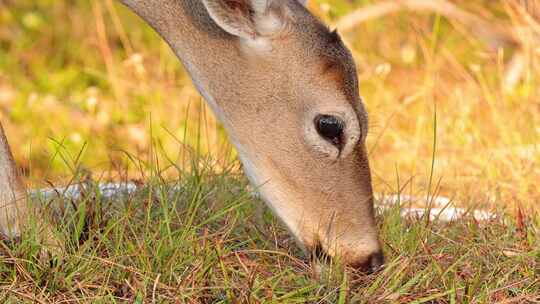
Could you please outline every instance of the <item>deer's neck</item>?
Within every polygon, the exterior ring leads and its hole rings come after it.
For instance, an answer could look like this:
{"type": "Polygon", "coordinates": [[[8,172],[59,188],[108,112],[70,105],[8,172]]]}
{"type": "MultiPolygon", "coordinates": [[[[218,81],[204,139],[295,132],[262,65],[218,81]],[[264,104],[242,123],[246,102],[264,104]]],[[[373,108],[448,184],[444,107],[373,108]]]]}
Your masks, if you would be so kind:
{"type": "Polygon", "coordinates": [[[235,67],[235,74],[241,73],[242,63],[239,54],[239,50],[236,40],[219,28],[211,19],[200,0],[121,0],[154,28],[169,45],[181,61],[191,77],[195,86],[207,101],[220,121],[228,126],[227,104],[231,98],[232,91],[240,85],[231,76],[231,67],[235,67]]]}
{"type": "Polygon", "coordinates": [[[250,59],[245,57],[242,49],[237,38],[231,36],[218,27],[212,20],[200,0],[121,0],[154,28],[170,46],[182,63],[190,75],[195,86],[211,107],[214,113],[224,126],[231,140],[235,146],[249,178],[253,183],[258,185],[263,183],[257,176],[255,168],[260,161],[256,153],[248,150],[248,146],[252,146],[254,138],[249,133],[253,122],[260,119],[261,106],[257,103],[262,100],[260,86],[266,85],[264,79],[258,79],[248,67],[250,59]]]}

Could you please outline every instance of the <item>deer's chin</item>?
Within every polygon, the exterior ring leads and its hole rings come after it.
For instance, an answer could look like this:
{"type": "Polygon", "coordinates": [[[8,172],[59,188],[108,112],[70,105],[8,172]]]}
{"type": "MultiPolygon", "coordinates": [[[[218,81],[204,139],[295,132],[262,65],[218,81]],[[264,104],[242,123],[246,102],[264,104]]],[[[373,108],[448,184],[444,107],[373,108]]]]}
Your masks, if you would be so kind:
{"type": "Polygon", "coordinates": [[[283,175],[275,165],[265,163],[252,155],[257,155],[257,153],[248,153],[244,147],[240,147],[239,152],[239,157],[243,165],[243,169],[250,182],[258,193],[260,197],[277,217],[287,228],[294,238],[298,246],[307,254],[310,248],[316,246],[316,231],[310,228],[317,226],[317,223],[313,223],[312,210],[314,206],[305,206],[304,201],[305,199],[300,192],[291,185],[283,181],[283,175]]]}
{"type": "Polygon", "coordinates": [[[279,178],[275,173],[275,168],[264,163],[255,157],[251,157],[252,153],[248,153],[244,147],[237,147],[239,158],[243,166],[244,173],[261,198],[276,216],[283,222],[302,249],[306,248],[306,240],[302,235],[301,227],[299,224],[303,215],[298,212],[299,208],[295,206],[294,202],[298,200],[296,193],[291,187],[280,183],[279,178]]]}

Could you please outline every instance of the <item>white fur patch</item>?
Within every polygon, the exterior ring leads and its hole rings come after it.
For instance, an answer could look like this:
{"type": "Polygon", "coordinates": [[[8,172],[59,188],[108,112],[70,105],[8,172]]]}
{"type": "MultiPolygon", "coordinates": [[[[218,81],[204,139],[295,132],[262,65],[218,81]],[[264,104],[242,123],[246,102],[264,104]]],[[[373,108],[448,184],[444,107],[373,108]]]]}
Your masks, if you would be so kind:
{"type": "Polygon", "coordinates": [[[278,16],[272,13],[268,13],[257,17],[255,21],[257,32],[264,36],[273,34],[279,31],[283,26],[283,20],[278,16]]]}
{"type": "Polygon", "coordinates": [[[241,41],[244,51],[249,54],[254,53],[259,54],[268,52],[272,51],[272,42],[271,37],[280,31],[283,26],[283,23],[281,19],[273,14],[265,14],[267,15],[260,16],[255,20],[257,34],[255,37],[241,38],[241,41]]]}
{"type": "Polygon", "coordinates": [[[269,39],[265,37],[257,37],[252,39],[250,38],[241,38],[241,43],[243,52],[249,55],[254,55],[252,54],[260,55],[272,51],[272,45],[270,39],[269,39]]]}

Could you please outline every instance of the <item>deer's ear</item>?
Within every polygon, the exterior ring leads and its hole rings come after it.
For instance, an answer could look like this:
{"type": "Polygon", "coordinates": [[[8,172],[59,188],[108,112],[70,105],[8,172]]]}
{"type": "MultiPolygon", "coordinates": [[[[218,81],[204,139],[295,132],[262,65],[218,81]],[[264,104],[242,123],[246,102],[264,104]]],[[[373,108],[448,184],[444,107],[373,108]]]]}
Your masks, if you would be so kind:
{"type": "Polygon", "coordinates": [[[251,39],[271,34],[282,26],[283,18],[271,6],[278,6],[280,2],[284,3],[287,1],[277,0],[279,1],[267,0],[202,0],[211,18],[215,21],[217,25],[230,34],[244,38],[251,39]]]}

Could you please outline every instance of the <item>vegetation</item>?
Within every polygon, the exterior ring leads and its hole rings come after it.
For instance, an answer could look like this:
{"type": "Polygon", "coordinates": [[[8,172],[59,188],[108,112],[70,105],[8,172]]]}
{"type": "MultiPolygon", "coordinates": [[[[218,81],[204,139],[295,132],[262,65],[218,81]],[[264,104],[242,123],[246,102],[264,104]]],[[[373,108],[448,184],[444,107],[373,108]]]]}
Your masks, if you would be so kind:
{"type": "MultiPolygon", "coordinates": [[[[485,223],[469,218],[449,223],[431,222],[423,218],[402,219],[399,214],[399,205],[379,211],[379,221],[388,265],[377,275],[363,275],[332,264],[319,273],[317,265],[304,259],[287,233],[267,211],[263,229],[255,221],[255,206],[225,134],[190,83],[189,78],[165,43],[143,22],[114,1],[0,0],[0,119],[6,129],[18,163],[22,165],[29,184],[36,188],[51,184],[62,185],[78,181],[135,180],[144,185],[143,191],[113,202],[106,201],[96,189],[77,201],[58,199],[46,203],[55,208],[57,233],[68,241],[65,255],[40,260],[34,232],[29,232],[17,243],[2,242],[0,270],[0,298],[6,303],[93,302],[205,302],[426,303],[532,303],[540,301],[540,218],[537,214],[540,198],[540,143],[539,62],[534,38],[540,28],[533,18],[527,18],[512,1],[453,1],[460,7],[506,30],[519,30],[525,65],[520,81],[508,87],[504,80],[515,46],[491,50],[469,27],[441,15],[409,11],[363,22],[344,35],[357,61],[362,95],[370,115],[369,149],[376,193],[405,193],[425,197],[444,194],[460,206],[492,210],[501,215],[485,223]]],[[[331,25],[356,8],[369,6],[381,1],[318,0],[309,7],[331,25]]]]}
{"type": "Polygon", "coordinates": [[[35,242],[35,233],[27,233],[19,244],[2,247],[3,261],[0,265],[0,296],[3,303],[43,303],[82,302],[111,303],[116,302],[155,303],[306,303],[536,303],[540,298],[540,249],[537,244],[540,220],[523,216],[518,220],[498,218],[488,222],[478,222],[470,218],[446,224],[418,219],[402,219],[398,205],[380,213],[381,232],[386,251],[387,265],[379,274],[365,275],[350,269],[345,271],[338,265],[326,266],[321,273],[318,263],[304,259],[287,232],[267,212],[265,228],[260,229],[254,218],[254,205],[243,180],[231,173],[233,166],[218,174],[212,171],[213,164],[201,161],[200,169],[188,174],[179,169],[179,182],[165,183],[157,176],[153,176],[143,190],[120,201],[110,202],[104,199],[97,190],[90,188],[85,197],[72,203],[58,199],[49,206],[73,206],[58,212],[59,235],[67,239],[66,252],[57,260],[36,258],[42,248],[35,242]]]}

